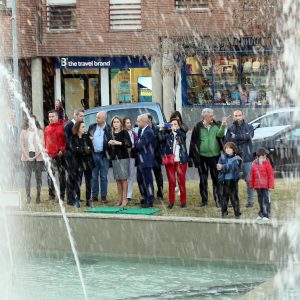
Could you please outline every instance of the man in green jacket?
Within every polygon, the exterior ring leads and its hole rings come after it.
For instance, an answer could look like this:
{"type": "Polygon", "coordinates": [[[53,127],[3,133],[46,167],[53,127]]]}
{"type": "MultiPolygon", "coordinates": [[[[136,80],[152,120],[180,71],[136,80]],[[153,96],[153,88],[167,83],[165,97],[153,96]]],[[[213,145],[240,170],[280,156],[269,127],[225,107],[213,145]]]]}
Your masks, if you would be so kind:
{"type": "Polygon", "coordinates": [[[217,207],[220,207],[221,196],[220,191],[220,187],[218,181],[218,172],[216,167],[222,148],[222,139],[224,136],[228,117],[223,117],[221,123],[217,123],[214,119],[214,111],[208,107],[202,110],[202,116],[203,120],[196,124],[192,133],[189,153],[190,167],[193,162],[198,171],[200,179],[199,189],[202,201],[200,207],[206,206],[208,202],[208,171],[210,171],[211,179],[212,177],[214,198],[217,207]]]}

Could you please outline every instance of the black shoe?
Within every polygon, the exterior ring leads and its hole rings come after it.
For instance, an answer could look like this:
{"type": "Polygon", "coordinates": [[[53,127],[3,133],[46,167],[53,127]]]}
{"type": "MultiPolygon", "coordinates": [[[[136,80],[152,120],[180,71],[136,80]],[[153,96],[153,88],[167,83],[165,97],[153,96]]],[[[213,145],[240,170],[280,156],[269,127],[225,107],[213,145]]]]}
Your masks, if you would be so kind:
{"type": "Polygon", "coordinates": [[[235,218],[236,219],[240,219],[240,215],[236,215],[235,218]]]}
{"type": "Polygon", "coordinates": [[[247,208],[252,208],[254,206],[253,203],[249,203],[249,202],[244,206],[247,208]]]}
{"type": "Polygon", "coordinates": [[[225,219],[226,217],[227,219],[228,212],[223,213],[221,214],[221,218],[225,219]]]}
{"type": "Polygon", "coordinates": [[[144,204],[140,204],[141,209],[142,208],[146,208],[153,207],[153,205],[149,205],[148,203],[142,203],[144,204]]]}
{"type": "Polygon", "coordinates": [[[172,209],[174,206],[174,204],[169,204],[167,208],[170,209],[172,209]]]}
{"type": "Polygon", "coordinates": [[[128,202],[132,201],[131,200],[131,198],[127,198],[128,202]]]}
{"type": "Polygon", "coordinates": [[[94,207],[93,202],[89,200],[89,201],[86,202],[86,206],[92,208],[94,207]]]}
{"type": "Polygon", "coordinates": [[[217,200],[216,202],[216,207],[219,208],[221,207],[219,202],[217,200]]]}
{"type": "Polygon", "coordinates": [[[186,208],[188,206],[185,204],[181,204],[181,208],[186,208]]]}
{"type": "Polygon", "coordinates": [[[36,204],[40,204],[41,202],[40,198],[36,198],[36,204]]]}
{"type": "Polygon", "coordinates": [[[207,206],[207,203],[203,202],[201,202],[199,206],[199,207],[203,207],[207,206]]]}
{"type": "Polygon", "coordinates": [[[74,206],[74,203],[72,202],[67,202],[67,205],[72,206],[74,206]]]}

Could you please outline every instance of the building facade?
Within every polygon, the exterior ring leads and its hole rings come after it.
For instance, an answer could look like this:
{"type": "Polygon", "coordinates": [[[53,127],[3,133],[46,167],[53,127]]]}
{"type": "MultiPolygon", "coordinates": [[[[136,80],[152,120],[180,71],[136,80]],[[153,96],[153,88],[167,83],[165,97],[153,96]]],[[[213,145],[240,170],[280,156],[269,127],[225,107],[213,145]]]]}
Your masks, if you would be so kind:
{"type": "MultiPolygon", "coordinates": [[[[99,0],[17,0],[17,18],[21,80],[24,94],[33,112],[42,120],[49,109],[53,108],[55,99],[61,99],[70,117],[74,108],[81,107],[90,108],[102,105],[151,101],[160,103],[167,118],[174,109],[183,111],[187,123],[193,123],[199,119],[199,111],[204,107],[213,107],[222,114],[227,110],[238,107],[253,112],[252,108],[256,106],[255,114],[262,108],[271,105],[275,99],[275,75],[277,62],[280,51],[275,45],[271,36],[263,36],[258,28],[241,31],[240,25],[243,14],[236,13],[245,1],[192,0],[99,0]]],[[[0,29],[2,43],[1,52],[5,60],[9,61],[12,56],[11,16],[10,9],[11,1],[3,0],[0,12],[0,23],[4,25],[0,29]]]]}

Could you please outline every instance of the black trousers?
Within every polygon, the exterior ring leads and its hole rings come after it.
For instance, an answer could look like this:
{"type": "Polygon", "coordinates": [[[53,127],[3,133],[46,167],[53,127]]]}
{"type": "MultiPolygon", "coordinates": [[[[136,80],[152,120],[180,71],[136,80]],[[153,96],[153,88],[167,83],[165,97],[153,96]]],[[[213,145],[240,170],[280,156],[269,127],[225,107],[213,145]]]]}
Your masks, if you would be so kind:
{"type": "Polygon", "coordinates": [[[67,200],[68,204],[74,204],[76,199],[75,184],[76,180],[76,176],[73,170],[73,165],[72,167],[73,159],[72,152],[67,150],[65,154],[66,174],[66,188],[67,200]]]}
{"type": "Polygon", "coordinates": [[[239,216],[241,215],[240,210],[238,192],[238,180],[225,180],[223,184],[221,184],[222,198],[221,204],[222,214],[227,214],[228,203],[230,198],[230,200],[233,208],[235,216],[239,216]]]}
{"type": "Polygon", "coordinates": [[[157,186],[157,197],[162,198],[163,198],[163,178],[161,165],[157,166],[159,167],[154,167],[153,170],[157,186]]]}
{"type": "Polygon", "coordinates": [[[259,212],[259,216],[262,217],[270,218],[271,216],[271,201],[270,194],[268,189],[257,189],[257,193],[260,210],[259,212]]]}
{"type": "MultiPolygon", "coordinates": [[[[59,179],[60,197],[63,201],[64,199],[65,192],[66,186],[66,182],[65,165],[65,161],[64,156],[59,157],[57,156],[50,159],[51,164],[51,168],[54,176],[55,176],[55,172],[57,171],[59,175],[59,179]]],[[[54,198],[55,196],[55,191],[54,184],[48,172],[47,181],[48,179],[49,192],[49,196],[54,198]]]]}
{"type": "Polygon", "coordinates": [[[202,201],[202,203],[207,204],[208,200],[208,171],[210,171],[210,173],[213,185],[213,194],[215,202],[219,204],[221,201],[220,185],[218,181],[218,172],[216,166],[218,162],[219,156],[212,157],[208,157],[200,156],[200,164],[198,168],[199,178],[200,176],[200,181],[199,188],[202,201]]]}
{"type": "Polygon", "coordinates": [[[26,194],[27,198],[30,198],[31,182],[31,178],[33,171],[35,174],[37,192],[37,200],[40,200],[40,196],[42,183],[42,173],[44,161],[26,161],[24,162],[25,184],[26,194]]]}
{"type": "Polygon", "coordinates": [[[137,181],[142,198],[143,196],[144,203],[141,204],[146,204],[150,206],[153,206],[154,194],[153,179],[152,172],[152,168],[143,168],[139,166],[137,168],[137,181]]]}
{"type": "MultiPolygon", "coordinates": [[[[76,170],[74,176],[75,174],[75,192],[76,196],[75,201],[80,201],[80,189],[82,182],[83,174],[85,178],[86,190],[86,203],[89,203],[91,200],[92,179],[92,170],[76,170]]],[[[75,203],[74,201],[73,205],[75,203]]]]}

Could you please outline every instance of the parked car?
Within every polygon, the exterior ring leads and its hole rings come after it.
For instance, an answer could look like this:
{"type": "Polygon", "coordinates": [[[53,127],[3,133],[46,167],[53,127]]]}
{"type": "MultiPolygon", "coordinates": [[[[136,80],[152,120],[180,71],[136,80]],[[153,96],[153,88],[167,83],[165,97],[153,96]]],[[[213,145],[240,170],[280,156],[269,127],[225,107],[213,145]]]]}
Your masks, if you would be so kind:
{"type": "Polygon", "coordinates": [[[258,139],[253,140],[253,147],[254,151],[260,147],[265,147],[269,151],[269,155],[271,160],[273,164],[274,170],[277,173],[288,176],[290,173],[294,176],[300,176],[300,124],[299,122],[295,125],[289,125],[281,130],[270,136],[258,139]]]}
{"type": "Polygon", "coordinates": [[[92,124],[96,122],[96,114],[101,111],[107,112],[107,123],[110,124],[112,118],[116,115],[123,117],[127,116],[131,118],[133,126],[137,127],[136,123],[137,117],[141,114],[146,113],[150,113],[153,118],[153,123],[161,127],[165,124],[166,120],[164,115],[159,104],[150,102],[139,102],[141,103],[124,104],[103,106],[99,107],[92,108],[85,111],[85,123],[87,127],[92,124]]]}
{"type": "Polygon", "coordinates": [[[273,136],[278,133],[287,128],[291,125],[295,124],[300,118],[300,107],[290,107],[286,108],[283,108],[270,111],[248,123],[252,124],[255,130],[253,140],[260,139],[267,137],[273,136]]]}

